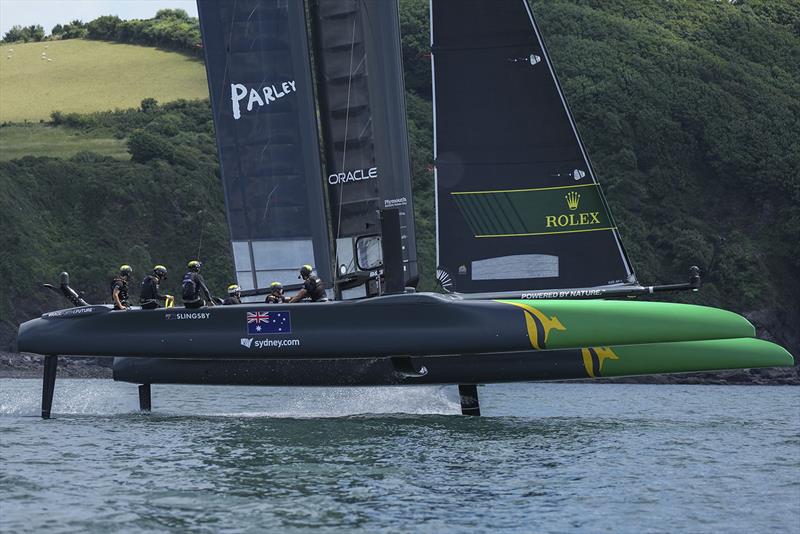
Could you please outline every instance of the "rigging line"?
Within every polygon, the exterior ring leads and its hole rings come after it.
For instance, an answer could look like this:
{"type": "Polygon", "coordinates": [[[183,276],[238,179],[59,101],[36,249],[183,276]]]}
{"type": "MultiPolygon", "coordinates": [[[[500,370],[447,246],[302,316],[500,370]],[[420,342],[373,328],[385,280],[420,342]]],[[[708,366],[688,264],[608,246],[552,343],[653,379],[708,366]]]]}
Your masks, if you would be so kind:
{"type": "MultiPolygon", "coordinates": [[[[230,23],[227,45],[226,57],[225,64],[225,69],[223,73],[223,79],[224,81],[227,77],[229,69],[231,41],[234,29],[236,8],[237,8],[237,1],[239,0],[234,0],[232,10],[233,15],[232,16],[230,23]]],[[[220,92],[219,96],[218,101],[222,101],[224,95],[225,89],[225,84],[223,83],[220,87],[220,92]]],[[[252,12],[248,19],[252,16],[252,12]]]]}
{"type": "MultiPolygon", "coordinates": [[[[346,110],[345,120],[344,139],[342,158],[342,171],[344,171],[346,159],[347,147],[347,139],[349,122],[350,106],[351,89],[353,73],[353,59],[357,18],[354,15],[351,41],[350,60],[348,82],[348,86],[346,110]]],[[[342,201],[344,188],[340,183],[339,190],[340,193],[339,198],[337,230],[337,241],[340,237],[341,233],[342,201]]]]}
{"type": "Polygon", "coordinates": [[[200,260],[200,256],[202,244],[203,235],[205,228],[205,224],[201,225],[201,230],[198,243],[198,249],[196,258],[199,262],[200,260]]]}
{"type": "Polygon", "coordinates": [[[358,140],[361,140],[363,137],[368,128],[370,128],[372,124],[372,118],[370,117],[368,121],[367,121],[357,137],[358,140]]]}
{"type": "Polygon", "coordinates": [[[266,221],[266,218],[268,214],[268,210],[272,196],[276,191],[278,189],[279,185],[275,185],[275,186],[268,195],[267,199],[266,200],[264,212],[262,218],[262,222],[266,221]]]}

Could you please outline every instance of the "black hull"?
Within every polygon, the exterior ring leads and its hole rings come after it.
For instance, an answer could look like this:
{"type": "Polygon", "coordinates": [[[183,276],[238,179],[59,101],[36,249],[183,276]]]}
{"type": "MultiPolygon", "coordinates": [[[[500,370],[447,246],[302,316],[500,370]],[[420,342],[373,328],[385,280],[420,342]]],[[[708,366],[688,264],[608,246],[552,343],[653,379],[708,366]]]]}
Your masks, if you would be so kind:
{"type": "Polygon", "coordinates": [[[113,380],[135,383],[168,384],[288,386],[364,386],[462,384],[537,381],[584,378],[588,376],[579,350],[556,350],[552,351],[430,357],[305,360],[230,360],[226,361],[129,358],[116,358],[114,362],[113,380]],[[420,376],[410,376],[409,369],[418,371],[424,368],[427,372],[420,376]]]}
{"type": "Polygon", "coordinates": [[[527,350],[531,345],[523,311],[515,306],[492,301],[469,301],[431,294],[408,294],[387,296],[358,301],[280,305],[254,304],[193,309],[175,308],[152,310],[111,311],[108,306],[94,306],[56,311],[22,324],[19,329],[18,344],[20,350],[42,354],[147,357],[156,354],[166,358],[229,360],[274,359],[370,358],[376,356],[482,353],[527,350]],[[272,318],[259,323],[255,316],[272,318]]]}

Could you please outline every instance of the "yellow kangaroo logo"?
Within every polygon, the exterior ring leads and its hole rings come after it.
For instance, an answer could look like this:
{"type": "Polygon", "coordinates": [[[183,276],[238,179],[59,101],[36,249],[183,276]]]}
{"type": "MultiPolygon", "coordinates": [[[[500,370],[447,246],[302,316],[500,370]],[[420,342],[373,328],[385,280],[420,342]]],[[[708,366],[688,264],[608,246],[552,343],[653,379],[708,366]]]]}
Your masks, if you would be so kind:
{"type": "Polygon", "coordinates": [[[556,316],[549,317],[537,309],[529,305],[516,302],[504,301],[509,304],[522,308],[525,312],[526,326],[532,347],[537,350],[542,350],[546,348],[546,344],[551,330],[555,330],[566,331],[566,327],[562,324],[556,316]]]}
{"type": "Polygon", "coordinates": [[[596,356],[597,368],[597,375],[601,376],[600,374],[602,371],[605,360],[619,360],[619,358],[610,347],[593,347],[581,349],[583,361],[586,370],[589,377],[593,378],[597,377],[594,370],[594,365],[593,356],[596,356]]]}

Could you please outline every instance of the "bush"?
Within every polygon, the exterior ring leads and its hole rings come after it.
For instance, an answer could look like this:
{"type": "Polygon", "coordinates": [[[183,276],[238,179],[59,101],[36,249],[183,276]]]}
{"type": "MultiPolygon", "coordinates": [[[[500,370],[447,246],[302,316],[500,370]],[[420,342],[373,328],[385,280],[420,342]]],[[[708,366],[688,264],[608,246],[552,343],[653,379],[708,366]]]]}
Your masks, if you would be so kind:
{"type": "Polygon", "coordinates": [[[141,111],[146,113],[156,111],[158,108],[158,101],[154,98],[150,97],[142,100],[140,106],[141,111]]]}
{"type": "Polygon", "coordinates": [[[166,142],[164,138],[142,130],[136,130],[130,137],[127,144],[129,152],[133,161],[140,163],[145,163],[155,159],[163,159],[169,161],[173,159],[174,153],[170,143],[166,142]]]}

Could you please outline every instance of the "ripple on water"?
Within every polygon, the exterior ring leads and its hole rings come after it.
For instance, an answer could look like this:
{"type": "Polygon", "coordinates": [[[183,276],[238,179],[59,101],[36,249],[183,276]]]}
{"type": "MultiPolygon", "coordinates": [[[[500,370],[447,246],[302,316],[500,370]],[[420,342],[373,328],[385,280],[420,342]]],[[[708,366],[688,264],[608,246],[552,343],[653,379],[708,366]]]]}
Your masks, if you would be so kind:
{"type": "Polygon", "coordinates": [[[485,418],[459,418],[455,388],[383,388],[317,389],[153,387],[155,413],[149,416],[136,413],[136,387],[107,381],[63,380],[58,382],[53,421],[37,420],[40,381],[0,380],[0,530],[12,532],[39,531],[241,531],[278,530],[463,531],[715,532],[726,531],[790,532],[800,524],[800,473],[800,422],[796,411],[800,390],[781,388],[527,384],[480,388],[485,418]]]}

